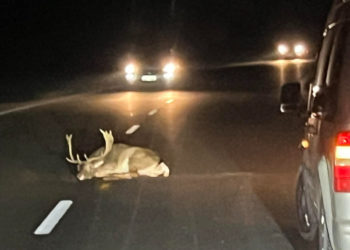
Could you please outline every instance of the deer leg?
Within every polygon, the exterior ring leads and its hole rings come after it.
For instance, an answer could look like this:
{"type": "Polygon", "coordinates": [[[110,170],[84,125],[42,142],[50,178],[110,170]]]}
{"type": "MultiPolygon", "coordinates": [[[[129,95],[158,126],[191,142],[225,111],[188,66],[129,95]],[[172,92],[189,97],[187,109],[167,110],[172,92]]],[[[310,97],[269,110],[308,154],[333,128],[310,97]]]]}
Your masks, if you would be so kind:
{"type": "Polygon", "coordinates": [[[154,165],[144,169],[141,169],[137,170],[138,175],[143,176],[153,177],[157,177],[162,174],[163,174],[163,172],[161,168],[160,168],[158,164],[157,164],[155,165],[154,165]]]}
{"type": "Polygon", "coordinates": [[[167,165],[163,162],[161,162],[158,166],[162,168],[163,175],[164,177],[168,177],[170,173],[170,171],[167,165]]]}

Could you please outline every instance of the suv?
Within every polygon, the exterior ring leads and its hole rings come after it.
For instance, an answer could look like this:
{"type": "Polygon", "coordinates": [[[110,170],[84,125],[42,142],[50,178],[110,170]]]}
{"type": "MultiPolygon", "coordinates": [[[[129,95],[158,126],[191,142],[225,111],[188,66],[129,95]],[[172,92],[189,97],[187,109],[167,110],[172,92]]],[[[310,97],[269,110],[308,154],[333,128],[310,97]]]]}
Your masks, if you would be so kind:
{"type": "Polygon", "coordinates": [[[301,164],[299,169],[296,193],[297,212],[300,234],[306,240],[316,240],[319,249],[350,250],[350,0],[336,0],[333,4],[327,20],[323,41],[312,82],[305,87],[298,83],[288,83],[282,86],[280,109],[282,113],[297,111],[306,114],[305,133],[300,146],[303,151],[301,164]]]}

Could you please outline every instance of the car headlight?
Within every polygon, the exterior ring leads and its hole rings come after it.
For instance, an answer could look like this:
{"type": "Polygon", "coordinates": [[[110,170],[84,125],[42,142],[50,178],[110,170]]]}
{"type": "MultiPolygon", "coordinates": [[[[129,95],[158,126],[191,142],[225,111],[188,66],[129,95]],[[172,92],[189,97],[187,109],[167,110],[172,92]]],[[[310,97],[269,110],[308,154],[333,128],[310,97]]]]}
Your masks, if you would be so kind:
{"type": "Polygon", "coordinates": [[[128,74],[134,74],[136,71],[136,66],[133,64],[132,63],[128,64],[125,68],[125,73],[128,74]]]}
{"type": "Polygon", "coordinates": [[[290,49],[288,45],[284,44],[279,44],[277,48],[278,53],[283,56],[287,54],[288,54],[290,49]]]}
{"type": "Polygon", "coordinates": [[[167,63],[163,68],[163,72],[166,73],[170,74],[174,74],[175,70],[176,70],[176,66],[175,64],[170,62],[171,63],[167,63]]]}
{"type": "Polygon", "coordinates": [[[132,74],[126,74],[125,76],[126,80],[130,83],[132,83],[136,81],[137,77],[136,75],[131,73],[132,74]]]}
{"type": "Polygon", "coordinates": [[[163,75],[166,80],[171,80],[175,77],[174,74],[175,73],[164,73],[164,75],[163,75]]]}
{"type": "Polygon", "coordinates": [[[307,51],[307,49],[305,45],[301,44],[296,44],[294,47],[294,52],[296,56],[301,57],[306,55],[307,51]]]}

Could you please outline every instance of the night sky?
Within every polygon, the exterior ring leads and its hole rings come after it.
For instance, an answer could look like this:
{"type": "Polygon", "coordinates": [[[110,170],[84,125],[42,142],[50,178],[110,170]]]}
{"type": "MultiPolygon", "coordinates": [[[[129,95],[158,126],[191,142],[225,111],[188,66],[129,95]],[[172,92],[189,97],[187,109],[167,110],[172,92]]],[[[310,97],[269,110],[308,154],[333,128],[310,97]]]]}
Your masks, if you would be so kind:
{"type": "Polygon", "coordinates": [[[207,1],[191,0],[176,0],[84,1],[79,0],[69,1],[32,1],[4,0],[2,4],[2,22],[4,28],[2,42],[3,72],[7,77],[46,75],[60,76],[100,72],[109,72],[115,69],[118,60],[132,48],[150,48],[154,50],[161,48],[173,48],[190,62],[203,63],[219,63],[243,61],[269,58],[279,40],[303,38],[313,46],[318,46],[330,1],[308,0],[270,0],[232,1],[214,0],[207,1]]]}

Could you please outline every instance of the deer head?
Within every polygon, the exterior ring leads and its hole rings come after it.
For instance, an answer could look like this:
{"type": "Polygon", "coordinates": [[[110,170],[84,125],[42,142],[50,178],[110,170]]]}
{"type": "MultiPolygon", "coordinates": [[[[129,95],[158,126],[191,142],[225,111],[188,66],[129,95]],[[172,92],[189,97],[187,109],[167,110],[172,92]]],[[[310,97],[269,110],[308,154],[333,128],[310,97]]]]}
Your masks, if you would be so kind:
{"type": "Polygon", "coordinates": [[[89,157],[85,154],[84,155],[85,160],[81,160],[79,154],[76,154],[76,159],[74,159],[72,148],[72,135],[66,135],[67,142],[69,151],[69,159],[67,156],[66,159],[67,161],[73,164],[77,164],[77,168],[78,172],[77,177],[80,180],[90,179],[94,177],[96,172],[98,168],[104,164],[105,157],[112,149],[114,141],[114,138],[111,131],[105,131],[100,129],[105,141],[105,147],[100,149],[95,152],[89,157]]]}

